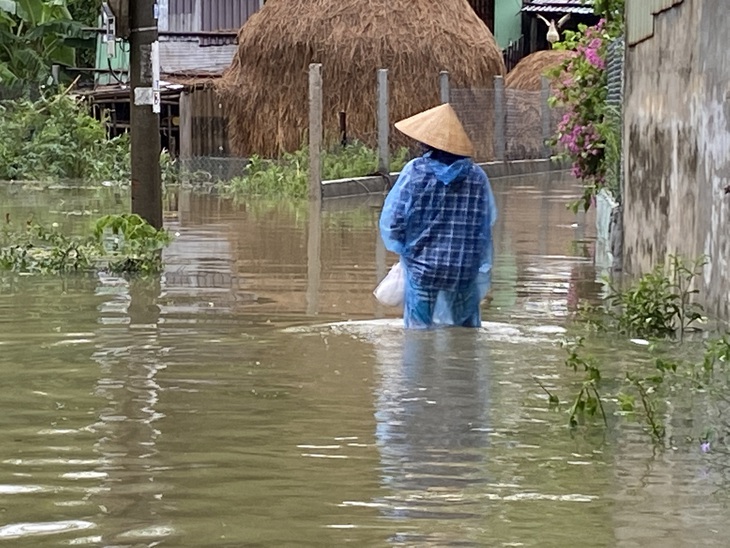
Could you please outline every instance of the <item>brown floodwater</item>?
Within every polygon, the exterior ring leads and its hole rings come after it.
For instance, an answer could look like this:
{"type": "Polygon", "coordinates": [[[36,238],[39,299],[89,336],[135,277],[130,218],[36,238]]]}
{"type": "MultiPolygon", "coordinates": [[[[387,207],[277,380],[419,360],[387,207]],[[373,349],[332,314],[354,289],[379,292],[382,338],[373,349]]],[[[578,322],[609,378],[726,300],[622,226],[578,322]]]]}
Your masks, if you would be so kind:
{"type": "MultiPolygon", "coordinates": [[[[551,411],[535,377],[568,393],[579,379],[563,365],[564,351],[557,345],[580,298],[594,298],[602,289],[593,259],[595,231],[593,215],[576,216],[565,207],[581,190],[563,173],[493,181],[500,214],[495,233],[494,285],[482,330],[448,330],[425,333],[404,333],[396,311],[377,306],[371,293],[378,277],[393,260],[379,248],[377,230],[379,199],[328,201],[322,216],[320,257],[308,257],[307,206],[254,201],[238,205],[215,196],[182,192],[166,197],[166,224],[177,237],[165,254],[166,270],[159,279],[130,281],[105,275],[82,278],[0,276],[0,546],[200,547],[365,546],[616,546],[621,547],[726,546],[729,532],[727,452],[702,453],[689,443],[657,450],[640,424],[611,416],[608,425],[568,430],[565,410],[551,411]]],[[[123,211],[128,203],[126,192],[112,189],[31,189],[0,185],[0,212],[18,220],[30,216],[78,232],[97,214],[123,211]]],[[[686,415],[700,412],[689,405],[667,419],[677,441],[690,432],[686,415]]],[[[605,341],[597,351],[629,361],[636,351],[625,341],[605,341]]]]}

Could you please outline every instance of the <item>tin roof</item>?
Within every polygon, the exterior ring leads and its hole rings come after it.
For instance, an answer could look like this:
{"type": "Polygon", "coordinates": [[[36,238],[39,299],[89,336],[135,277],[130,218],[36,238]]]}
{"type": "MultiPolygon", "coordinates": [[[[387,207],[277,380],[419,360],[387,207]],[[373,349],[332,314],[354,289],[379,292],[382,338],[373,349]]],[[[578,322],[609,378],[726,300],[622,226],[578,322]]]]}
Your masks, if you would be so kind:
{"type": "Polygon", "coordinates": [[[524,12],[560,13],[593,14],[592,0],[585,1],[583,0],[526,0],[521,10],[524,12]]]}

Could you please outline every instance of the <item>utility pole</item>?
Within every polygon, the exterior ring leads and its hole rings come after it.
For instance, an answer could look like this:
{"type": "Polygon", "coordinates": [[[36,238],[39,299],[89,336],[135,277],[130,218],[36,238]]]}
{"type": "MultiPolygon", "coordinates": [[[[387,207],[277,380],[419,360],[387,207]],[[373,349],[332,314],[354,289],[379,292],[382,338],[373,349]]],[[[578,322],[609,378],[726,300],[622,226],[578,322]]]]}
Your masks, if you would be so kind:
{"type": "Polygon", "coordinates": [[[162,228],[163,222],[160,162],[161,143],[159,129],[159,74],[158,33],[156,13],[156,0],[129,0],[130,8],[130,97],[131,119],[131,212],[138,214],[157,229],[162,228]]]}

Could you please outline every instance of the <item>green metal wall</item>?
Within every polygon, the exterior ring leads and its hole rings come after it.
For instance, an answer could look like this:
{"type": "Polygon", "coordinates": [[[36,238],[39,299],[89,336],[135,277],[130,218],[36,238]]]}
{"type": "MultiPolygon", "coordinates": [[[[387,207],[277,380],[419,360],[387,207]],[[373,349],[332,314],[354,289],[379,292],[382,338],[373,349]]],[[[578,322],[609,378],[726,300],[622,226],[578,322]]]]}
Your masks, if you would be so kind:
{"type": "Polygon", "coordinates": [[[509,45],[510,41],[515,41],[522,35],[521,20],[521,14],[522,0],[497,0],[495,6],[495,37],[500,48],[504,49],[509,45]]]}

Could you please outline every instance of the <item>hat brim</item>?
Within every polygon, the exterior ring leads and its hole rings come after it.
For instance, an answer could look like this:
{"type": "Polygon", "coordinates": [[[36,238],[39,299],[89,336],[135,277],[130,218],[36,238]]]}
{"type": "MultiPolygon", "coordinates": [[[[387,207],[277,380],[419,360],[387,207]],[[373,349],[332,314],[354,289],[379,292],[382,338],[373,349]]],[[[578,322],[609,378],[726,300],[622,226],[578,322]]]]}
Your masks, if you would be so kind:
{"type": "Polygon", "coordinates": [[[453,109],[450,104],[446,103],[400,121],[395,124],[395,128],[406,136],[433,148],[461,156],[470,157],[474,156],[474,148],[472,143],[453,109]]]}

